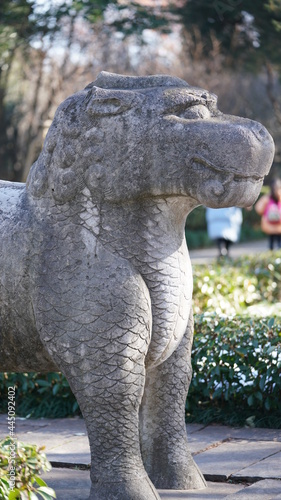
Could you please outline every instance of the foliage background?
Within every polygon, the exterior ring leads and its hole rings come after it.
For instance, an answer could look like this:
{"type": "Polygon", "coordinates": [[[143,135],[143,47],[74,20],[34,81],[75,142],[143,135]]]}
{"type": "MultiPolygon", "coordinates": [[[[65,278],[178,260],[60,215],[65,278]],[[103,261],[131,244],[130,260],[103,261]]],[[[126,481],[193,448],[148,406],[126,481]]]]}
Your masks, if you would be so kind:
{"type": "MultiPolygon", "coordinates": [[[[214,242],[210,240],[207,233],[206,212],[205,207],[201,206],[192,211],[187,217],[185,233],[187,244],[189,249],[201,248],[215,245],[214,242]]],[[[243,209],[243,221],[241,229],[240,242],[262,239],[265,237],[264,233],[261,231],[260,224],[261,219],[254,209],[249,210],[243,209]]]]}
{"type": "Polygon", "coordinates": [[[280,174],[281,156],[281,101],[280,97],[281,49],[280,39],[281,27],[281,0],[160,0],[156,2],[152,0],[72,0],[2,0],[0,7],[0,178],[16,181],[25,180],[30,167],[40,152],[43,140],[59,103],[69,95],[95,79],[100,70],[105,70],[127,74],[144,75],[154,73],[164,73],[173,74],[185,79],[192,85],[202,86],[219,95],[219,104],[222,111],[258,120],[265,124],[274,137],[276,145],[276,156],[271,175],[280,174]]]}
{"type": "Polygon", "coordinates": [[[202,315],[196,317],[196,333],[192,352],[193,378],[186,404],[187,414],[187,421],[205,422],[219,422],[229,425],[248,425],[260,427],[270,427],[281,428],[281,323],[273,318],[252,318],[240,316],[228,317],[202,315]]]}

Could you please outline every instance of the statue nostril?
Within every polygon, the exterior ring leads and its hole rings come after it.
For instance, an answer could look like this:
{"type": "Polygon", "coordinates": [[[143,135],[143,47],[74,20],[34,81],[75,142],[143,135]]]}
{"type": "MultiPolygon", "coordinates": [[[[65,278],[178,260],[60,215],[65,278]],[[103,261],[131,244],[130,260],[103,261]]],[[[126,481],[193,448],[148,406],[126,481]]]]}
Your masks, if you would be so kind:
{"type": "Polygon", "coordinates": [[[220,196],[224,193],[225,189],[224,185],[219,181],[213,180],[211,182],[210,180],[209,187],[210,191],[212,192],[214,196],[220,196]]]}
{"type": "Polygon", "coordinates": [[[260,127],[257,132],[258,132],[258,134],[261,138],[265,138],[268,135],[267,132],[264,127],[260,127]]]}
{"type": "Polygon", "coordinates": [[[256,126],[254,127],[253,127],[252,131],[256,138],[260,141],[268,140],[270,138],[268,133],[264,126],[256,126]]]}

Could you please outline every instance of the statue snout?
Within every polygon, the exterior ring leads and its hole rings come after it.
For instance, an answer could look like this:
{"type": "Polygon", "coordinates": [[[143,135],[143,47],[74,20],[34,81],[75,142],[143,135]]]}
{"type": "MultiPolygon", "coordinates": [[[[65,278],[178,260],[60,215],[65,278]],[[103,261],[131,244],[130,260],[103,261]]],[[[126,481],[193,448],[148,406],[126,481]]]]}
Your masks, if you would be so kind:
{"type": "Polygon", "coordinates": [[[268,174],[273,161],[275,149],[273,138],[265,127],[256,121],[238,118],[230,116],[228,121],[229,129],[227,134],[229,137],[229,144],[227,150],[228,155],[233,158],[234,163],[236,166],[235,170],[241,170],[241,174],[247,177],[262,178],[268,174]]]}

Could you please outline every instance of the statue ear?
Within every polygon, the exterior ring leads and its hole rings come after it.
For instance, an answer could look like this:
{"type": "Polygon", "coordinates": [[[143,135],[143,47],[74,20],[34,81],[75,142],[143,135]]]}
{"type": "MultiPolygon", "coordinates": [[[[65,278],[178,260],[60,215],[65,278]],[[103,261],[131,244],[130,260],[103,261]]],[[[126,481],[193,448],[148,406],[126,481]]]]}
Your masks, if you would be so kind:
{"type": "Polygon", "coordinates": [[[129,91],[124,91],[101,89],[96,87],[92,87],[88,93],[86,97],[87,103],[86,110],[90,115],[103,116],[117,115],[135,106],[137,100],[135,94],[129,91]]]}

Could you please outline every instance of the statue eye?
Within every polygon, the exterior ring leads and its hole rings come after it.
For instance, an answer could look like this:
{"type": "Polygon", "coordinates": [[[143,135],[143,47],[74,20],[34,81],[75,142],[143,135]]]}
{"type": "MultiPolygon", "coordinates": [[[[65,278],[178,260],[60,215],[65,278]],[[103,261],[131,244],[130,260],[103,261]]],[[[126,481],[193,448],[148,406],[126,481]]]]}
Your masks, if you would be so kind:
{"type": "Polygon", "coordinates": [[[210,118],[211,114],[208,108],[202,104],[198,104],[185,109],[179,113],[178,114],[181,118],[190,119],[205,119],[210,118]]]}

